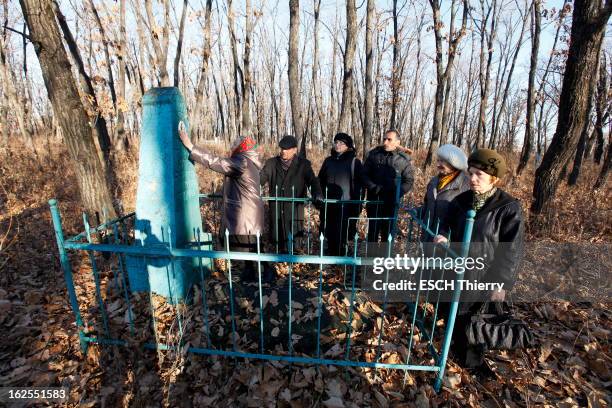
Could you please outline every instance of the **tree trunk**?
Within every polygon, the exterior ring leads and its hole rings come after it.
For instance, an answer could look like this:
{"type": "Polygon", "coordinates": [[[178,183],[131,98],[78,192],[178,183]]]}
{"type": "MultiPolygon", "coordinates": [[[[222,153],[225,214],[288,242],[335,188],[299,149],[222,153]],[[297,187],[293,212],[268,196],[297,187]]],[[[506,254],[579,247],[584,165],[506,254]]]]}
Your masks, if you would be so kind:
{"type": "Polygon", "coordinates": [[[114,217],[115,213],[104,166],[97,151],[86,111],[80,98],[76,83],[70,68],[70,63],[61,39],[51,2],[40,0],[20,0],[21,8],[29,29],[36,53],[38,57],[47,92],[52,105],[54,114],[58,119],[77,177],[83,205],[87,211],[94,211],[106,216],[114,217]]]}
{"type": "Polygon", "coordinates": [[[253,28],[253,23],[251,5],[251,0],[246,0],[245,34],[245,41],[243,53],[243,88],[242,111],[242,133],[246,135],[251,134],[251,110],[250,106],[251,98],[251,73],[250,66],[251,40],[253,28]]]}
{"type": "Polygon", "coordinates": [[[104,26],[101,20],[97,10],[92,0],[88,0],[89,6],[93,15],[99,32],[102,38],[103,48],[105,58],[106,62],[108,78],[108,84],[114,109],[118,108],[117,107],[117,98],[116,94],[112,68],[112,63],[109,50],[108,43],[108,39],[106,31],[104,30],[104,26]]]}
{"type": "Polygon", "coordinates": [[[434,152],[438,147],[442,125],[445,90],[447,85],[447,81],[451,75],[453,65],[458,43],[465,34],[467,21],[468,5],[466,0],[463,1],[462,27],[458,33],[453,33],[455,12],[456,12],[454,1],[451,7],[451,26],[449,35],[448,56],[445,67],[443,59],[442,30],[443,24],[441,20],[440,0],[430,0],[433,16],[436,53],[436,76],[437,82],[434,103],[434,114],[432,126],[432,131],[427,156],[423,165],[423,169],[430,165],[432,161],[434,152]]]}
{"type": "Polygon", "coordinates": [[[396,120],[396,114],[399,92],[399,84],[400,80],[399,75],[399,60],[401,48],[401,39],[398,26],[397,0],[393,0],[392,16],[393,22],[393,54],[391,80],[391,114],[389,128],[393,129],[397,127],[396,120]]]}
{"type": "Polygon", "coordinates": [[[326,135],[324,123],[321,89],[318,78],[319,76],[319,37],[320,13],[321,0],[314,0],[313,8],[314,10],[314,31],[313,35],[314,39],[313,60],[312,83],[315,101],[315,108],[317,113],[318,121],[317,127],[320,129],[322,140],[326,140],[326,135]]]}
{"type": "Polygon", "coordinates": [[[290,10],[290,27],[289,40],[288,63],[288,71],[290,102],[292,115],[293,131],[300,147],[300,154],[304,157],[306,157],[304,134],[302,113],[301,92],[301,85],[299,81],[299,76],[298,67],[300,63],[299,58],[299,23],[300,19],[299,12],[299,0],[290,0],[289,6],[290,10]]]}
{"type": "Polygon", "coordinates": [[[174,61],[173,70],[173,84],[175,88],[179,86],[180,75],[179,74],[180,70],[179,69],[183,45],[185,22],[187,12],[188,4],[188,0],[184,0],[183,5],[179,27],[179,34],[177,44],[176,53],[174,61]]]}
{"type": "MultiPolygon", "coordinates": [[[[111,143],[105,118],[101,113],[97,98],[90,78],[87,73],[76,42],[70,30],[65,18],[56,2],[51,3],[51,5],[63,34],[67,45],[73,59],[77,66],[77,70],[82,83],[85,87],[84,92],[91,97],[91,104],[87,104],[90,106],[91,115],[96,117],[95,123],[96,135],[100,150],[102,160],[106,161],[110,161],[110,151],[111,143]]],[[[111,173],[112,174],[113,169],[108,166],[111,173]]],[[[38,5],[39,3],[33,3],[38,5]]]]}
{"type": "MultiPolygon", "coordinates": [[[[492,133],[489,146],[490,149],[495,149],[497,143],[499,128],[499,121],[506,108],[510,87],[518,55],[521,49],[527,21],[529,20],[529,13],[527,11],[527,1],[525,1],[525,14],[522,21],[521,30],[515,51],[512,60],[510,68],[501,100],[501,104],[498,115],[496,116],[494,111],[493,118],[494,122],[492,128],[492,133]]],[[[535,0],[534,2],[540,1],[539,0],[535,0]]]]}
{"type": "Polygon", "coordinates": [[[363,151],[366,152],[372,138],[372,134],[374,110],[374,93],[373,70],[374,57],[373,52],[373,36],[376,30],[375,23],[375,17],[376,11],[375,4],[375,0],[367,0],[366,30],[365,48],[366,58],[365,88],[364,105],[364,121],[363,144],[363,151]]]}
{"type": "Polygon", "coordinates": [[[161,86],[169,86],[169,75],[167,66],[169,43],[170,8],[169,0],[163,0],[164,10],[164,25],[160,34],[160,32],[152,12],[152,1],[145,1],[145,7],[150,29],[150,35],[155,55],[154,63],[158,72],[161,86]]]}
{"type": "Polygon", "coordinates": [[[606,117],[609,113],[608,98],[610,92],[607,62],[604,54],[600,61],[599,81],[597,87],[596,116],[595,128],[596,140],[596,146],[594,154],[594,160],[595,164],[599,165],[604,151],[604,135],[603,128],[606,117]]]}
{"type": "Polygon", "coordinates": [[[574,5],[570,43],[560,98],[558,118],[556,130],[550,145],[545,154],[541,165],[536,171],[531,210],[534,214],[540,214],[548,209],[550,203],[554,198],[560,179],[560,172],[575,150],[587,117],[588,102],[594,91],[597,65],[606,25],[612,10],[612,0],[607,0],[604,8],[599,1],[575,0],[574,5]]]}
{"type": "MultiPolygon", "coordinates": [[[[588,134],[590,130],[589,121],[587,120],[585,124],[584,128],[582,132],[577,146],[573,164],[572,170],[568,178],[568,186],[574,186],[577,184],[583,160],[588,134]]],[[[589,105],[587,114],[589,117],[591,108],[589,105]]],[[[588,104],[591,105],[591,103],[588,104]]]]}
{"type": "MultiPolygon", "coordinates": [[[[604,187],[606,183],[610,170],[612,166],[612,138],[610,138],[610,130],[608,133],[609,136],[608,139],[608,147],[604,162],[599,175],[594,186],[595,189],[600,189],[604,187]]],[[[612,131],[612,125],[610,129],[612,131]]]]}
{"type": "MultiPolygon", "coordinates": [[[[483,17],[481,27],[481,43],[479,80],[480,84],[480,104],[478,120],[477,137],[473,147],[477,148],[485,145],[486,139],[486,111],[488,103],[488,98],[490,83],[490,73],[492,62],[494,40],[496,36],[496,26],[498,17],[497,0],[493,0],[489,8],[486,12],[486,17],[483,17]],[[486,26],[489,18],[491,18],[491,25],[488,32],[486,26]],[[485,64],[485,50],[488,56],[485,64]]],[[[484,2],[481,0],[481,8],[484,15],[485,9],[484,2]]]]}
{"type": "MultiPolygon", "coordinates": [[[[197,139],[201,137],[200,132],[199,132],[202,125],[202,108],[206,86],[209,61],[211,53],[211,24],[212,0],[206,0],[205,19],[205,23],[203,35],[204,41],[203,46],[201,67],[196,90],[194,109],[193,120],[190,127],[190,131],[191,137],[197,139]]],[[[221,114],[223,131],[225,127],[222,114],[221,114]]],[[[217,97],[220,96],[215,86],[217,97]]]]}
{"type": "Polygon", "coordinates": [[[127,111],[126,90],[127,56],[126,12],[126,0],[120,0],[120,28],[119,49],[118,58],[119,62],[118,83],[118,102],[116,108],[117,117],[116,136],[116,141],[115,145],[121,150],[127,149],[128,145],[128,140],[125,129],[125,117],[124,112],[127,111]]]}
{"type": "Polygon", "coordinates": [[[346,0],[347,26],[344,61],[344,70],[342,86],[342,99],[340,117],[338,122],[337,131],[350,132],[350,124],[352,96],[352,92],[354,77],[354,60],[356,48],[357,20],[355,0],[346,0]]]}
{"type": "Polygon", "coordinates": [[[533,21],[532,44],[528,82],[526,117],[525,134],[522,151],[519,163],[517,168],[516,175],[520,176],[527,165],[530,157],[533,151],[535,126],[534,128],[534,115],[536,102],[535,85],[535,77],[536,73],[539,48],[539,41],[541,30],[541,19],[540,0],[534,0],[533,5],[533,21]]]}

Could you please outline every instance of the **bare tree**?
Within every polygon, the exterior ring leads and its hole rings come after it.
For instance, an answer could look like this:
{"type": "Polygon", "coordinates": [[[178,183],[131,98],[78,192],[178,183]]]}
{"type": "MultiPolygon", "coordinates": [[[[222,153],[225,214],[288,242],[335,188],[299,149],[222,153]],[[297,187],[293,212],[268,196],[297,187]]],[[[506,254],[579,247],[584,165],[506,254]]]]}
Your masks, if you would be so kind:
{"type": "Polygon", "coordinates": [[[369,144],[372,139],[372,135],[374,112],[374,94],[373,71],[374,56],[373,53],[373,38],[375,31],[375,19],[376,9],[374,0],[367,0],[366,30],[366,38],[365,43],[366,63],[364,109],[364,123],[363,146],[363,151],[364,159],[368,148],[369,144]]]}
{"type": "Polygon", "coordinates": [[[102,46],[104,53],[106,64],[108,79],[108,84],[113,104],[113,108],[116,109],[117,105],[117,99],[113,74],[112,65],[112,61],[110,56],[109,47],[109,40],[98,12],[92,0],[87,0],[90,10],[94,16],[94,20],[100,33],[102,40],[102,46]]]}
{"type": "Polygon", "coordinates": [[[174,66],[173,76],[174,74],[173,83],[174,88],[179,86],[180,71],[179,69],[183,45],[185,25],[185,21],[187,13],[188,5],[188,0],[184,0],[183,5],[179,26],[179,32],[177,44],[177,48],[174,61],[173,68],[174,66]]]}
{"type": "Polygon", "coordinates": [[[251,107],[250,109],[252,79],[251,74],[250,61],[251,49],[252,45],[251,40],[253,28],[253,20],[251,4],[251,0],[246,0],[245,34],[245,38],[243,54],[243,85],[242,114],[242,132],[245,134],[251,134],[251,107]]]}
{"type": "MultiPolygon", "coordinates": [[[[443,57],[442,42],[443,38],[442,29],[443,25],[440,12],[441,0],[430,0],[433,16],[435,41],[436,47],[436,76],[437,80],[432,131],[427,156],[423,166],[424,170],[432,162],[433,152],[437,149],[440,138],[441,129],[445,129],[448,126],[440,122],[448,122],[448,111],[446,114],[446,119],[443,115],[443,108],[445,103],[445,88],[450,87],[454,59],[456,55],[457,47],[461,39],[465,34],[466,30],[467,18],[469,6],[467,0],[463,0],[463,11],[461,23],[461,28],[456,32],[454,32],[454,23],[456,10],[455,5],[455,0],[453,0],[451,7],[451,21],[449,33],[448,48],[448,55],[446,63],[444,65],[443,57]]],[[[448,97],[448,90],[446,91],[446,97],[448,97]]]]}
{"type": "Polygon", "coordinates": [[[557,126],[554,136],[540,166],[536,171],[531,210],[534,214],[540,214],[548,208],[555,195],[560,179],[561,172],[575,150],[587,116],[588,101],[593,93],[596,82],[596,69],[606,25],[612,11],[612,0],[607,0],[604,7],[600,1],[576,0],[574,6],[570,43],[560,99],[557,126]]]}
{"type": "Polygon", "coordinates": [[[32,42],[39,60],[48,95],[53,107],[53,112],[59,121],[66,144],[76,172],[83,205],[87,211],[94,211],[113,217],[115,212],[101,155],[97,151],[86,111],[80,98],[75,80],[70,69],[70,63],[62,42],[61,35],[55,20],[55,14],[51,2],[38,0],[20,0],[21,8],[29,29],[32,42]]]}
{"type": "MultiPolygon", "coordinates": [[[[202,59],[200,67],[200,71],[196,89],[193,119],[190,129],[191,136],[198,138],[200,137],[199,132],[202,125],[202,108],[207,80],[209,61],[211,53],[211,26],[212,0],[207,0],[206,2],[204,26],[203,27],[203,33],[204,41],[202,49],[202,59]]],[[[217,97],[219,96],[216,84],[215,86],[217,97]]],[[[220,105],[219,107],[220,111],[222,108],[220,105]]],[[[223,120],[223,115],[221,115],[221,119],[223,120]]]]}
{"type": "Polygon", "coordinates": [[[595,164],[599,165],[604,151],[604,134],[603,130],[605,123],[609,118],[610,112],[610,104],[609,97],[612,90],[612,85],[610,81],[607,60],[605,54],[601,57],[599,79],[597,90],[596,109],[596,117],[594,130],[596,137],[596,146],[594,154],[594,160],[595,164]]]}
{"type": "Polygon", "coordinates": [[[355,0],[346,0],[346,7],[347,21],[346,40],[344,54],[344,69],[342,85],[342,99],[340,115],[337,127],[337,131],[349,131],[350,127],[349,123],[351,112],[351,105],[353,97],[354,65],[354,60],[356,48],[357,21],[355,0]]]}
{"type": "Polygon", "coordinates": [[[294,134],[298,141],[300,148],[300,154],[306,157],[304,133],[302,118],[301,87],[298,74],[299,58],[299,23],[300,19],[299,12],[299,0],[290,0],[289,8],[290,10],[290,27],[289,40],[288,63],[288,69],[289,89],[293,128],[294,134]]]}
{"type": "Polygon", "coordinates": [[[540,0],[534,0],[532,4],[532,43],[530,64],[528,84],[525,134],[521,156],[516,172],[517,176],[520,176],[526,166],[533,151],[535,126],[534,128],[534,115],[536,102],[535,97],[535,77],[537,66],[537,62],[539,47],[539,41],[541,30],[541,13],[540,0]]]}
{"type": "Polygon", "coordinates": [[[482,16],[481,22],[479,27],[481,38],[479,79],[480,87],[480,104],[478,120],[477,136],[473,147],[479,147],[484,145],[486,137],[486,128],[487,122],[486,117],[486,113],[488,102],[490,82],[490,73],[494,48],[493,46],[497,33],[497,24],[499,16],[499,7],[497,0],[492,0],[491,5],[485,4],[485,0],[480,0],[480,5],[482,16]],[[486,27],[490,21],[490,28],[486,27]],[[485,54],[488,56],[485,62],[485,54]]]}
{"type": "MultiPolygon", "coordinates": [[[[164,8],[164,20],[162,28],[158,27],[157,23],[152,11],[152,0],[147,0],[145,3],[145,11],[147,16],[151,41],[153,45],[155,56],[153,61],[159,76],[160,86],[169,86],[169,75],[167,67],[170,35],[170,4],[169,0],[162,0],[164,8]]],[[[134,1],[138,4],[138,0],[134,1]]]]}
{"type": "MultiPolygon", "coordinates": [[[[489,148],[495,149],[496,147],[498,137],[500,116],[505,112],[508,97],[510,89],[518,55],[521,49],[527,21],[529,20],[529,12],[525,11],[523,14],[519,38],[518,38],[513,55],[508,75],[505,82],[505,86],[501,98],[501,104],[498,112],[496,114],[496,109],[493,110],[492,118],[493,122],[492,125],[492,130],[489,144],[489,148]]],[[[528,10],[528,4],[525,0],[525,9],[528,10]]]]}
{"type": "Polygon", "coordinates": [[[118,61],[119,61],[118,82],[118,102],[116,105],[117,118],[116,135],[116,145],[118,145],[119,149],[126,149],[128,145],[128,140],[125,129],[125,118],[124,111],[127,110],[126,91],[127,57],[127,44],[126,21],[126,0],[120,0],[120,25],[118,61]]]}
{"type": "MultiPolygon", "coordinates": [[[[106,121],[104,117],[101,113],[101,109],[89,74],[87,73],[76,42],[65,18],[60,9],[58,4],[54,1],[51,5],[63,34],[70,54],[76,64],[79,77],[81,83],[84,87],[84,92],[87,96],[85,99],[85,109],[89,112],[90,116],[95,117],[94,124],[95,133],[104,162],[110,161],[110,155],[111,143],[106,121]]],[[[110,166],[106,166],[110,179],[114,181],[114,169],[110,166]]]]}
{"type": "Polygon", "coordinates": [[[398,25],[398,15],[397,0],[393,0],[392,16],[393,22],[393,57],[391,79],[391,114],[389,124],[389,128],[394,128],[397,126],[396,121],[396,113],[399,95],[399,89],[401,80],[399,63],[401,48],[401,38],[398,25]]]}
{"type": "Polygon", "coordinates": [[[612,122],[610,122],[608,133],[608,146],[607,151],[602,168],[594,186],[595,189],[600,189],[604,187],[606,183],[608,177],[612,166],[612,136],[611,138],[612,130],[612,122]]]}

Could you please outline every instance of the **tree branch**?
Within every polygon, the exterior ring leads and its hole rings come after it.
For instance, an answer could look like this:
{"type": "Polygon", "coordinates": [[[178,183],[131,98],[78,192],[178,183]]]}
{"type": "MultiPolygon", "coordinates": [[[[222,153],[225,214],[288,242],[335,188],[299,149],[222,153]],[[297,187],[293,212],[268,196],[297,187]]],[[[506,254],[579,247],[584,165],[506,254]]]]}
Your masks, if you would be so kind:
{"type": "Polygon", "coordinates": [[[6,29],[20,35],[25,38],[29,40],[30,42],[35,43],[29,35],[19,31],[7,26],[8,25],[4,25],[4,29],[6,29]]]}

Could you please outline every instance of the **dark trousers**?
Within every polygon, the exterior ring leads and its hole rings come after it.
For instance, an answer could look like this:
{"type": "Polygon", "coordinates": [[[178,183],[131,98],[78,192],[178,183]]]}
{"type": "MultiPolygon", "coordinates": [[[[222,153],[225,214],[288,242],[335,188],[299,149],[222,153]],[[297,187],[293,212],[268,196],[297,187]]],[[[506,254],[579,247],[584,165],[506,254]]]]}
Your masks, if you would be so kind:
{"type": "MultiPolygon", "coordinates": [[[[229,250],[232,252],[244,252],[257,253],[257,239],[255,235],[229,235],[229,250]]],[[[256,264],[257,266],[257,261],[252,261],[232,260],[232,271],[239,273],[243,282],[256,282],[258,278],[256,264]]],[[[263,273],[262,277],[263,281],[268,283],[275,279],[274,270],[272,266],[267,262],[261,262],[263,273]]],[[[227,248],[223,237],[221,243],[223,250],[227,250],[227,248]]]]}
{"type": "MultiPolygon", "coordinates": [[[[475,302],[471,303],[461,302],[457,313],[453,330],[452,339],[451,350],[455,361],[464,368],[476,368],[484,364],[484,355],[486,350],[483,347],[470,345],[467,338],[466,329],[474,315],[479,312],[482,306],[482,302],[475,302]]],[[[450,311],[451,302],[440,302],[438,313],[439,318],[444,318],[447,325],[450,311]]]]}
{"type": "MultiPolygon", "coordinates": [[[[232,252],[246,252],[257,253],[257,243],[255,235],[235,235],[233,234],[228,236],[229,246],[229,250],[232,252]]],[[[251,261],[233,260],[232,263],[232,269],[236,268],[240,271],[247,274],[254,273],[255,267],[254,268],[255,262],[251,261]]],[[[222,250],[227,250],[227,245],[225,242],[225,236],[222,234],[221,240],[222,250]]]]}
{"type": "Polygon", "coordinates": [[[346,251],[345,249],[347,241],[353,239],[356,231],[356,224],[357,220],[355,218],[359,216],[360,206],[353,204],[346,204],[342,205],[334,204],[328,204],[326,211],[322,211],[322,223],[325,222],[325,230],[324,235],[327,242],[327,255],[336,256],[344,256],[346,251]]]}
{"type": "MultiPolygon", "coordinates": [[[[370,220],[368,223],[368,242],[377,242],[380,235],[382,242],[387,242],[389,233],[391,232],[391,228],[395,220],[387,219],[382,220],[370,220]]],[[[367,218],[392,218],[395,214],[395,202],[385,202],[382,204],[371,204],[367,206],[367,218]]]]}

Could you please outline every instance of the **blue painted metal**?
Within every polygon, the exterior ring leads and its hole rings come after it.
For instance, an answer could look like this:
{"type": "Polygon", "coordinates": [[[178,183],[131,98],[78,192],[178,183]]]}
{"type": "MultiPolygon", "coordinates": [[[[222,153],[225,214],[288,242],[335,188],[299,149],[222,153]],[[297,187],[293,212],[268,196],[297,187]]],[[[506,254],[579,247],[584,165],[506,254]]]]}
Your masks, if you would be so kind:
{"type": "MultiPolygon", "coordinates": [[[[163,245],[128,245],[125,241],[120,246],[116,236],[113,244],[95,244],[91,242],[79,242],[88,236],[88,232],[102,231],[111,227],[117,236],[117,226],[111,222],[96,228],[90,228],[86,224],[86,231],[75,239],[64,241],[56,202],[50,202],[62,264],[79,330],[79,337],[84,348],[89,343],[128,345],[126,340],[109,338],[108,332],[104,337],[86,334],[79,313],[70,266],[67,260],[66,250],[82,250],[117,254],[118,270],[121,271],[121,261],[124,256],[140,257],[151,263],[161,260],[165,261],[166,280],[177,279],[176,265],[180,265],[183,260],[192,260],[199,265],[200,260],[227,259],[232,345],[231,350],[219,350],[211,343],[206,294],[206,277],[202,268],[198,268],[202,285],[202,294],[205,336],[205,348],[189,347],[188,352],[237,358],[247,358],[309,364],[328,364],[340,366],[430,371],[438,373],[435,384],[436,391],[440,389],[445,367],[460,294],[458,290],[454,291],[449,320],[442,338],[440,353],[433,345],[435,325],[430,328],[418,317],[419,290],[412,308],[412,321],[408,329],[408,352],[405,364],[390,364],[378,362],[381,352],[387,305],[386,292],[382,307],[382,324],[379,330],[375,362],[369,362],[351,359],[351,340],[355,295],[356,267],[366,265],[372,265],[373,258],[358,257],[359,234],[355,234],[353,256],[348,256],[348,249],[343,256],[324,256],[325,236],[321,233],[319,240],[319,255],[294,255],[293,234],[288,235],[289,254],[273,254],[261,253],[260,232],[257,233],[257,253],[231,252],[229,246],[229,231],[225,232],[225,249],[220,251],[202,248],[199,228],[195,227],[191,232],[192,241],[180,246],[174,236],[175,227],[165,228],[160,240],[163,245]],[[353,268],[346,343],[346,349],[342,360],[337,360],[322,358],[321,345],[321,330],[323,311],[324,278],[323,271],[326,265],[342,265],[353,268]],[[287,262],[289,267],[288,322],[288,354],[267,354],[264,345],[264,331],[263,294],[261,272],[261,262],[287,262]],[[292,336],[295,324],[292,320],[293,263],[318,264],[318,281],[316,311],[316,356],[293,355],[292,336]],[[249,260],[258,262],[259,318],[259,353],[244,352],[238,346],[236,312],[234,305],[235,294],[232,265],[232,260],[249,260]],[[419,327],[419,334],[428,341],[429,350],[436,364],[431,365],[410,364],[415,328],[419,327]]],[[[146,348],[155,349],[178,350],[181,344],[165,344],[160,340],[153,305],[150,301],[150,310],[156,342],[144,344],[146,348]]],[[[431,219],[425,224],[415,208],[407,210],[410,216],[411,234],[416,224],[424,234],[436,234],[430,229],[431,219]]],[[[474,213],[470,211],[460,256],[467,256],[474,213]]],[[[393,237],[390,233],[387,240],[388,248],[387,256],[391,256],[393,237]]],[[[439,246],[450,256],[458,256],[450,248],[439,246]]],[[[125,216],[114,221],[124,227],[125,216]]],[[[394,223],[390,231],[394,233],[396,219],[383,218],[394,223]]],[[[437,313],[438,302],[435,303],[434,324],[437,313]]],[[[184,330],[179,320],[179,331],[184,330]]],[[[129,308],[129,296],[125,297],[129,308]]],[[[96,279],[96,287],[101,284],[96,279]]],[[[130,316],[130,328],[133,323],[130,316]]],[[[128,236],[124,230],[123,237],[128,236]]],[[[422,277],[422,269],[418,275],[422,277]]]]}
{"type": "MultiPolygon", "coordinates": [[[[437,362],[440,368],[434,386],[435,391],[439,391],[442,385],[446,362],[450,348],[452,333],[454,326],[459,303],[460,294],[460,290],[455,290],[453,293],[449,316],[446,331],[451,334],[445,337],[443,341],[441,356],[437,362]]],[[[470,209],[467,214],[467,219],[462,241],[462,250],[461,256],[465,258],[469,253],[469,249],[476,211],[470,209]]],[[[456,280],[463,279],[464,272],[456,272],[456,280]]]]}
{"type": "MultiPolygon", "coordinates": [[[[178,137],[178,122],[187,120],[184,99],[177,88],[152,88],[143,97],[143,113],[139,160],[139,174],[136,205],[136,221],[135,234],[138,244],[149,246],[166,247],[162,228],[170,227],[173,232],[169,244],[175,247],[195,246],[192,235],[193,228],[203,229],[199,207],[198,194],[198,183],[194,165],[188,159],[188,152],[182,145],[178,137]]],[[[161,258],[151,259],[130,256],[127,260],[130,285],[132,291],[150,291],[170,299],[173,303],[183,301],[194,282],[198,280],[198,261],[192,257],[173,261],[161,258]],[[168,269],[172,269],[176,272],[168,280],[168,269]]],[[[210,267],[209,261],[204,261],[204,268],[210,267]]]]}
{"type": "MultiPolygon", "coordinates": [[[[58,248],[60,263],[63,271],[71,307],[75,316],[77,328],[81,337],[81,335],[85,327],[82,319],[76,294],[70,261],[66,252],[64,236],[62,230],[61,217],[58,208],[56,199],[51,199],[48,201],[50,208],[56,241],[58,248]]],[[[87,343],[80,337],[80,342],[82,352],[86,355],[87,349],[87,343]]]]}

